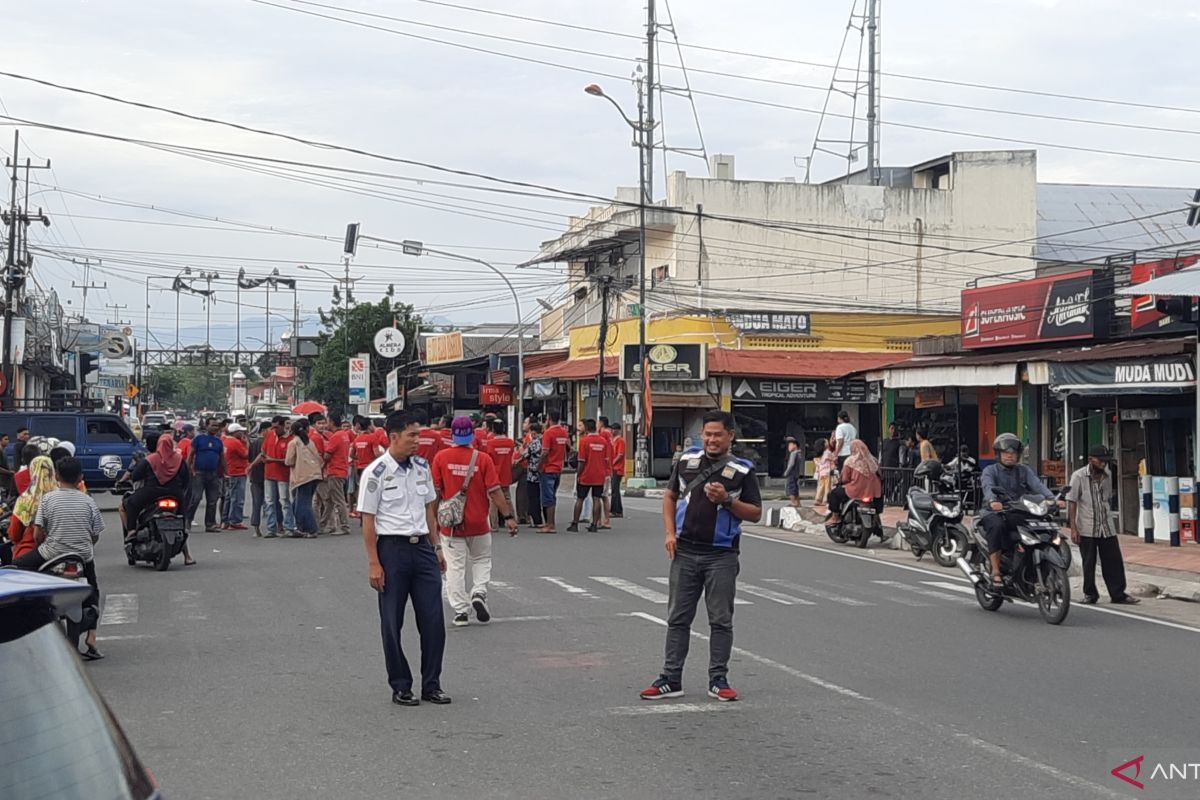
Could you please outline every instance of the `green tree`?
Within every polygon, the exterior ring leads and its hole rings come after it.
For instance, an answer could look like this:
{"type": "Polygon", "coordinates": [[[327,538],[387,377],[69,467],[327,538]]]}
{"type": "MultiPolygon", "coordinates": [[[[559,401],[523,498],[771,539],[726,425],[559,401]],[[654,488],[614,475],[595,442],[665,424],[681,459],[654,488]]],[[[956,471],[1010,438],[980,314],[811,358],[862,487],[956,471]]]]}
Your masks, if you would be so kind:
{"type": "MultiPolygon", "coordinates": [[[[336,308],[327,313],[321,312],[321,321],[324,329],[320,334],[320,352],[314,363],[306,385],[306,398],[320,401],[332,410],[346,410],[348,391],[348,359],[358,353],[371,352],[370,397],[376,398],[384,396],[387,373],[393,368],[406,366],[415,361],[416,334],[420,321],[412,306],[395,301],[390,292],[377,303],[362,303],[350,309],[336,308]],[[395,326],[405,335],[406,349],[403,357],[385,360],[372,352],[375,333],[382,328],[395,326]]],[[[415,370],[409,370],[409,375],[415,374],[415,370]]]]}

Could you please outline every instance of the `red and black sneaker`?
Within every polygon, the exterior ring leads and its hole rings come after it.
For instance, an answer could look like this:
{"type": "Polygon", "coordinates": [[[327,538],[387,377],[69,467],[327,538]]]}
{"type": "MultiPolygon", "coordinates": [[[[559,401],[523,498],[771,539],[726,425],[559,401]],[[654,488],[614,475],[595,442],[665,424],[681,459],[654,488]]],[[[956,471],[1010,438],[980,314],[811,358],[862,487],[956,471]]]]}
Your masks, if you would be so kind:
{"type": "Polygon", "coordinates": [[[712,680],[708,693],[709,696],[723,702],[735,701],[738,700],[738,693],[729,684],[725,677],[721,677],[712,680]]]}
{"type": "Polygon", "coordinates": [[[656,700],[680,697],[684,694],[681,683],[671,682],[665,675],[660,675],[658,679],[649,687],[643,690],[640,694],[640,698],[644,700],[656,700]]]}

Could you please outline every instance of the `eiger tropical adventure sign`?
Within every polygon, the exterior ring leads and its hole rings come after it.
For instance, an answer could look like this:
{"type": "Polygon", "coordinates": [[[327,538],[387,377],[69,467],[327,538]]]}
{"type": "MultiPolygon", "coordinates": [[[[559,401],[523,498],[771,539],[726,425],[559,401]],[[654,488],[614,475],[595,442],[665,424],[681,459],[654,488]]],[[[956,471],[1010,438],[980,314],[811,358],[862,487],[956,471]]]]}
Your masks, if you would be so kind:
{"type": "MultiPolygon", "coordinates": [[[[700,381],[707,379],[707,344],[646,344],[646,358],[649,363],[649,372],[651,380],[700,381]]],[[[623,380],[641,381],[642,375],[638,344],[625,344],[622,351],[620,373],[623,380]]]]}
{"type": "Polygon", "coordinates": [[[1093,271],[1088,270],[964,290],[961,296],[962,342],[964,348],[994,347],[1041,342],[1091,338],[1096,330],[1096,312],[1093,271]]]}
{"type": "Polygon", "coordinates": [[[868,387],[864,380],[783,379],[769,378],[735,378],[733,380],[732,397],[734,401],[767,403],[772,402],[842,402],[859,403],[868,402],[868,387]]]}

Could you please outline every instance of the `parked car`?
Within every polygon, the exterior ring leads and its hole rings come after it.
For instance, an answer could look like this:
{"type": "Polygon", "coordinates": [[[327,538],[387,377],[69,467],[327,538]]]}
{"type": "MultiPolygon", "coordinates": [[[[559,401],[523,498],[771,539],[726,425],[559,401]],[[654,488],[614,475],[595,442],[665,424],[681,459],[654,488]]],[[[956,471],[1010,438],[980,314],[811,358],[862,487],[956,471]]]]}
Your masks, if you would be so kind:
{"type": "Polygon", "coordinates": [[[32,436],[71,441],[75,447],[75,457],[81,461],[88,490],[105,490],[112,487],[117,476],[132,465],[135,457],[146,456],[147,450],[123,418],[115,414],[99,412],[17,412],[0,412],[0,432],[6,432],[12,437],[7,453],[10,464],[18,463],[18,444],[13,436],[19,427],[28,427],[32,436]],[[116,475],[105,474],[116,469],[116,475]]]}
{"type": "Polygon", "coordinates": [[[77,655],[73,654],[55,619],[78,610],[91,591],[87,585],[39,573],[0,568],[0,664],[4,665],[5,680],[0,680],[0,726],[6,745],[0,749],[0,796],[8,800],[32,800],[52,797],[58,800],[90,800],[97,797],[118,800],[161,800],[162,796],[151,774],[145,769],[112,712],[90,682],[77,655]]]}

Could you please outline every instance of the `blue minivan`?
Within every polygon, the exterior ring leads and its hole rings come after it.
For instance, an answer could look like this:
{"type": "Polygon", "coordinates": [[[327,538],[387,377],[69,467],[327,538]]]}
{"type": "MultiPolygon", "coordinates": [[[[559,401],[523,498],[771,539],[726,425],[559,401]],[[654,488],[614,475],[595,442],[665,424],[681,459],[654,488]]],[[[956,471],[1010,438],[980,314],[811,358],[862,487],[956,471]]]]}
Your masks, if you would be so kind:
{"type": "Polygon", "coordinates": [[[82,464],[85,482],[90,490],[103,490],[113,487],[116,479],[105,474],[104,467],[115,464],[119,466],[118,474],[131,466],[135,456],[146,456],[146,449],[121,417],[113,413],[68,411],[14,411],[0,413],[0,432],[11,437],[6,453],[10,464],[19,464],[19,444],[15,438],[19,428],[28,428],[32,437],[48,437],[72,442],[75,447],[75,456],[82,464]]]}

